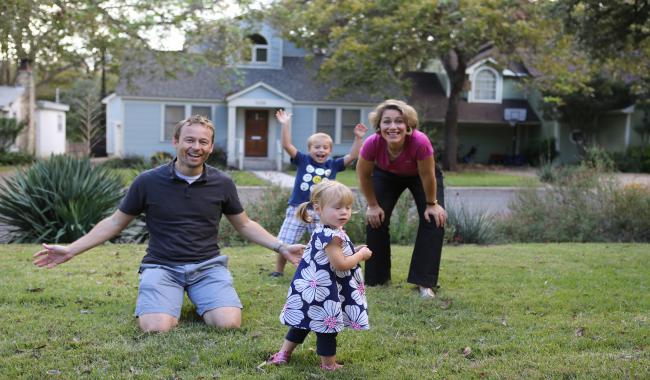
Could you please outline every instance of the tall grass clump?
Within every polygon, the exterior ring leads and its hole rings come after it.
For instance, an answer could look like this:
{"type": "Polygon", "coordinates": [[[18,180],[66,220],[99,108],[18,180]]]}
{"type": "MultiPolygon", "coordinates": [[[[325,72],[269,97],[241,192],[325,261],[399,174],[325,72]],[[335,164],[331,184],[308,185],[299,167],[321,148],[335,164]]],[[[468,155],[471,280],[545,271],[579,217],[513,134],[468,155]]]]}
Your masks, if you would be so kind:
{"type": "Polygon", "coordinates": [[[447,242],[458,244],[491,244],[498,241],[498,236],[495,224],[495,219],[490,213],[484,210],[471,211],[461,205],[457,208],[455,207],[448,207],[446,211],[448,215],[447,223],[448,227],[451,231],[450,237],[446,237],[447,242]]]}
{"type": "Polygon", "coordinates": [[[589,160],[574,168],[565,168],[557,172],[553,186],[547,188],[543,191],[533,190],[522,191],[510,206],[511,213],[499,223],[498,229],[507,240],[525,242],[650,242],[650,189],[643,187],[621,187],[608,171],[611,167],[609,162],[605,162],[589,160]]]}
{"type": "Polygon", "coordinates": [[[9,242],[24,243],[50,242],[57,243],[69,243],[89,232],[100,220],[110,214],[123,194],[120,180],[106,168],[93,168],[88,159],[78,159],[60,155],[43,161],[39,161],[28,169],[20,169],[17,174],[0,186],[0,221],[10,226],[9,242]]]}

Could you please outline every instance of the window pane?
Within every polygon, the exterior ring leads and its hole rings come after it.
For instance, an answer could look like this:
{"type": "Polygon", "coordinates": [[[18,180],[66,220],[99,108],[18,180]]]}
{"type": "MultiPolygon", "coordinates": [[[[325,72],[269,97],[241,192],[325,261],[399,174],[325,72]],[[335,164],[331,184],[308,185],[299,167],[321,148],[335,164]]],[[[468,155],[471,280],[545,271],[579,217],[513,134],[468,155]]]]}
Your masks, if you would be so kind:
{"type": "Polygon", "coordinates": [[[319,109],[317,112],[317,122],[316,131],[319,132],[328,134],[334,141],[335,137],[335,109],[319,109]]]}
{"type": "Polygon", "coordinates": [[[185,106],[165,106],[164,137],[165,140],[171,140],[173,136],[173,133],[175,125],[184,118],[185,106]]]}
{"type": "Polygon", "coordinates": [[[194,115],[200,115],[206,117],[206,118],[211,120],[211,107],[207,106],[192,106],[191,110],[191,114],[194,115]]]}
{"type": "Polygon", "coordinates": [[[267,60],[267,49],[266,47],[262,48],[261,47],[257,47],[256,50],[256,61],[259,62],[266,62],[267,60]]]}
{"type": "Polygon", "coordinates": [[[476,99],[487,100],[496,100],[496,77],[494,73],[488,70],[483,70],[477,74],[475,81],[475,95],[476,99]]]}
{"type": "Polygon", "coordinates": [[[354,128],[360,121],[360,110],[347,110],[343,109],[342,112],[341,140],[341,142],[354,142],[354,128]]]}

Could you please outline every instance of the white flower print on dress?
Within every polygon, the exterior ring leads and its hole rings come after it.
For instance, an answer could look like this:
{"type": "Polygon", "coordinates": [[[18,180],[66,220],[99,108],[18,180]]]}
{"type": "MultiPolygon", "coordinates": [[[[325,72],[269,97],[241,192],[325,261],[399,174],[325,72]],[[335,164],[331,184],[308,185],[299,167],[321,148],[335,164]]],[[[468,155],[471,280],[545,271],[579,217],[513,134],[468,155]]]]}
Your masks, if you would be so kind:
{"type": "Polygon", "coordinates": [[[314,256],[314,260],[320,265],[326,265],[330,262],[325,251],[325,249],[326,245],[323,245],[320,239],[318,238],[317,237],[314,246],[317,250],[314,256]]]}
{"type": "Polygon", "coordinates": [[[351,293],[351,297],[357,304],[362,306],[367,307],[367,302],[365,284],[360,270],[354,271],[354,276],[350,278],[349,283],[350,287],[354,290],[351,293]]]}
{"type": "Polygon", "coordinates": [[[315,300],[321,302],[329,296],[330,290],[327,288],[332,284],[329,273],[325,270],[316,270],[315,262],[311,262],[308,267],[304,268],[300,273],[302,278],[296,279],[294,282],[294,286],[297,292],[301,293],[302,297],[305,302],[310,303],[315,300]]]}
{"type": "Polygon", "coordinates": [[[311,253],[312,247],[310,243],[304,250],[304,252],[302,258],[308,265],[311,261],[311,253]]]}
{"type": "Polygon", "coordinates": [[[309,318],[311,318],[310,329],[315,332],[328,333],[337,332],[341,330],[344,326],[341,314],[341,304],[330,300],[324,302],[323,307],[317,306],[310,306],[308,313],[309,318]]]}
{"type": "Polygon", "coordinates": [[[293,294],[287,298],[287,300],[280,315],[280,319],[282,323],[287,323],[293,325],[298,325],[304,318],[304,313],[300,310],[303,306],[303,302],[299,294],[293,294]]]}
{"type": "Polygon", "coordinates": [[[345,312],[343,313],[344,321],[345,325],[355,330],[368,329],[368,316],[366,311],[357,306],[349,305],[344,308],[345,312]]]}

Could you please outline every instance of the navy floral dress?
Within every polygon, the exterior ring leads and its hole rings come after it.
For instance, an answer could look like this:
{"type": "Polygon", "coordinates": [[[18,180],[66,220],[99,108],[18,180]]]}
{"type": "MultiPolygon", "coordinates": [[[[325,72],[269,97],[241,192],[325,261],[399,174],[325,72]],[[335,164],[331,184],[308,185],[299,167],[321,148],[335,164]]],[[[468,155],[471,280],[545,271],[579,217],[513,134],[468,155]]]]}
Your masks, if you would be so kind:
{"type": "Polygon", "coordinates": [[[354,247],[346,233],[341,229],[335,229],[318,224],[312,235],[310,241],[297,268],[288,293],[286,302],[280,316],[280,321],[289,326],[321,333],[331,333],[340,332],[345,327],[357,330],[364,330],[369,329],[365,285],[361,269],[358,265],[350,270],[342,271],[337,271],[332,268],[324,248],[336,237],[341,238],[343,254],[347,256],[354,254],[354,247]]]}

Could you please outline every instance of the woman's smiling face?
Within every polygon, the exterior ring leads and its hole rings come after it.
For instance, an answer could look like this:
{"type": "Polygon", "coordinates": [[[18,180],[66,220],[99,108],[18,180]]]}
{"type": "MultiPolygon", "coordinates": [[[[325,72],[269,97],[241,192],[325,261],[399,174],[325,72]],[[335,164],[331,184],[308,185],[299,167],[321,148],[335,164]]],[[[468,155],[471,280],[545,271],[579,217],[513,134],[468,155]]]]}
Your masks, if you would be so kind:
{"type": "Polygon", "coordinates": [[[400,111],[393,109],[385,109],[380,120],[380,132],[382,137],[390,144],[400,144],[404,142],[407,131],[407,127],[405,119],[400,111]]]}

